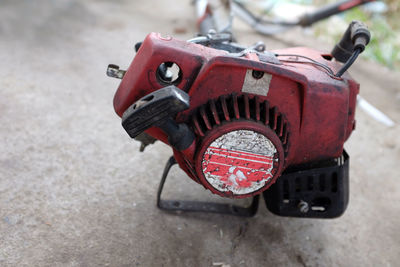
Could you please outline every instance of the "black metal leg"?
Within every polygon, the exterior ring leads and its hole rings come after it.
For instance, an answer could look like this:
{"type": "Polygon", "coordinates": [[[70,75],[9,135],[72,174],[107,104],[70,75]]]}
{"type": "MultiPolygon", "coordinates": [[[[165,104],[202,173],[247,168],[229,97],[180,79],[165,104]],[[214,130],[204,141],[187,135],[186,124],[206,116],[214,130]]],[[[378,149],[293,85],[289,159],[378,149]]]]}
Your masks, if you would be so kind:
{"type": "Polygon", "coordinates": [[[209,202],[188,201],[176,200],[162,200],[161,197],[162,191],[167,177],[171,167],[177,163],[172,155],[167,162],[162,176],[158,190],[157,197],[157,207],[163,210],[174,211],[204,212],[208,212],[215,213],[232,215],[246,217],[252,217],[257,213],[259,200],[259,195],[253,197],[252,203],[247,207],[243,207],[230,204],[225,204],[209,202]]]}

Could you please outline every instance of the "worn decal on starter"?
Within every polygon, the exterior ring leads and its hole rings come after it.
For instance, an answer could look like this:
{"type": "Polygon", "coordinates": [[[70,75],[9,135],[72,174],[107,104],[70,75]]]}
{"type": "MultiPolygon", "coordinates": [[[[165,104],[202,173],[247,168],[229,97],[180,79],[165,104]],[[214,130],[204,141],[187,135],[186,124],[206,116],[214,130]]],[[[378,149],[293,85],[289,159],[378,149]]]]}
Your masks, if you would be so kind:
{"type": "Polygon", "coordinates": [[[272,75],[267,73],[264,73],[262,77],[259,79],[254,78],[253,75],[253,70],[249,68],[246,72],[246,74],[242,88],[241,92],[245,93],[249,93],[263,96],[267,96],[269,89],[272,77],[272,75]]]}
{"type": "Polygon", "coordinates": [[[222,135],[211,143],[205,152],[203,157],[202,166],[203,172],[206,179],[214,188],[222,192],[230,191],[238,195],[251,193],[256,191],[263,187],[272,178],[273,162],[275,154],[277,151],[272,142],[265,136],[259,133],[248,130],[236,130],[222,135]]]}

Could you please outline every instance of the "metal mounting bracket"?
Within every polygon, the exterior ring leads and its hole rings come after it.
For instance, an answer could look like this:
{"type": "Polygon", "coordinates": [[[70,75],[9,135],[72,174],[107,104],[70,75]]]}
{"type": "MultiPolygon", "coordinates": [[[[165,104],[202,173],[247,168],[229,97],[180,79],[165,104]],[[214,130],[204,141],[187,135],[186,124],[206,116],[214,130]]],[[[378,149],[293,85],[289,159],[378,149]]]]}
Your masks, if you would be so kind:
{"type": "Polygon", "coordinates": [[[161,195],[167,177],[171,167],[177,163],[174,157],[172,155],[167,162],[164,169],[159,186],[157,196],[157,207],[160,209],[170,211],[198,212],[205,212],[231,215],[245,217],[252,217],[257,213],[259,201],[259,195],[255,196],[251,202],[250,206],[246,207],[239,206],[231,204],[227,204],[208,202],[191,201],[173,200],[165,200],[161,199],[161,195]]]}

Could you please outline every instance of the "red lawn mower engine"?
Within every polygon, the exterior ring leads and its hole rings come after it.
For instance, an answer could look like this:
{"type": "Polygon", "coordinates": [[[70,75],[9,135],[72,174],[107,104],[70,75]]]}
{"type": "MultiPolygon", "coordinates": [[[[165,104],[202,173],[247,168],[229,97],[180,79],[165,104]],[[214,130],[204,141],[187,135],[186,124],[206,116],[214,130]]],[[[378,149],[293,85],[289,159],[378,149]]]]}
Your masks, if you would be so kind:
{"type": "Polygon", "coordinates": [[[127,72],[114,65],[109,65],[107,75],[123,79],[114,97],[114,107],[117,114],[122,117],[122,125],[130,137],[142,142],[141,150],[158,139],[172,147],[174,155],[168,162],[159,188],[158,205],[161,209],[217,212],[251,217],[257,211],[259,195],[263,193],[268,209],[276,214],[284,216],[332,218],[343,214],[348,202],[348,180],[349,158],[342,147],[355,127],[356,99],[360,86],[345,72],[369,42],[370,35],[366,27],[358,22],[352,22],[343,37],[330,54],[325,54],[309,48],[291,48],[266,52],[262,43],[246,48],[232,42],[230,34],[214,33],[187,41],[183,41],[153,33],[149,34],[143,42],[136,45],[137,53],[127,72]],[[161,192],[170,167],[176,163],[192,179],[213,193],[223,197],[238,198],[254,197],[250,207],[241,207],[234,205],[189,201],[161,200],[161,192]]]}

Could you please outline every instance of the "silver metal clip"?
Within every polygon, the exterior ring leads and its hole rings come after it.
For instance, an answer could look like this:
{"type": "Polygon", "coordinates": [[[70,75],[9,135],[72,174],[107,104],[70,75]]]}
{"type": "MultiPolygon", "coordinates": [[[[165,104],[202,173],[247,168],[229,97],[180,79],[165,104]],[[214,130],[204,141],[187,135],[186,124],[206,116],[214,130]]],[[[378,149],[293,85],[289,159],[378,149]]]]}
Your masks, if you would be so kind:
{"type": "Polygon", "coordinates": [[[125,70],[120,70],[118,65],[110,64],[109,64],[107,68],[107,76],[115,78],[122,79],[124,76],[126,72],[125,70]]]}

